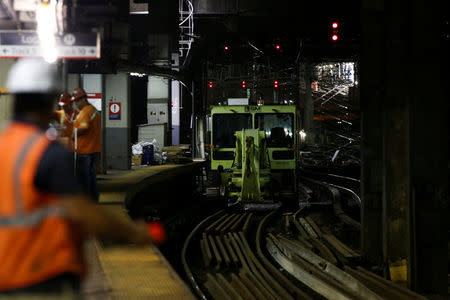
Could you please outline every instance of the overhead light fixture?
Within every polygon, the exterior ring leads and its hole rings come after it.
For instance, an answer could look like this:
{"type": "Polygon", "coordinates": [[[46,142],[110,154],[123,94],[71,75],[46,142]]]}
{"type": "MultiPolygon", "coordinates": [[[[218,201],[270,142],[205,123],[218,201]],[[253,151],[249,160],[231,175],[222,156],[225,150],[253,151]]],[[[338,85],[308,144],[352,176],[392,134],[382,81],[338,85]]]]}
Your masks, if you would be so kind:
{"type": "Polygon", "coordinates": [[[130,72],[130,76],[141,77],[143,77],[147,75],[147,74],[144,73],[130,72]]]}
{"type": "Polygon", "coordinates": [[[44,0],[37,6],[36,10],[37,30],[39,38],[43,57],[46,62],[50,63],[54,63],[57,59],[55,35],[57,31],[56,8],[57,0],[44,0]]]}

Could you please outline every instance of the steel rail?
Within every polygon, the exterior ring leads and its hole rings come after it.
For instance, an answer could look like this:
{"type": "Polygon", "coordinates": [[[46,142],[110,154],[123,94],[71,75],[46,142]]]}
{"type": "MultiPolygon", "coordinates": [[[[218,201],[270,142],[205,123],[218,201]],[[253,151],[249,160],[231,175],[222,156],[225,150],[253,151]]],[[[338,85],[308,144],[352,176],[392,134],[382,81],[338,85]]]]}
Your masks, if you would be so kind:
{"type": "Polygon", "coordinates": [[[329,299],[344,300],[352,299],[346,295],[336,288],[312,275],[307,271],[284,255],[283,251],[277,247],[275,243],[270,238],[266,238],[266,243],[267,249],[272,256],[285,270],[291,274],[301,282],[317,293],[329,299]]]}
{"type": "Polygon", "coordinates": [[[181,257],[183,268],[190,283],[194,290],[201,299],[207,299],[203,292],[202,292],[195,279],[188,265],[186,260],[186,256],[187,248],[192,238],[201,227],[207,222],[222,213],[225,210],[221,210],[217,212],[201,221],[191,232],[185,241],[184,245],[183,245],[181,257]]]}
{"type": "Polygon", "coordinates": [[[303,259],[309,262],[324,272],[328,274],[344,285],[349,289],[364,299],[374,299],[381,300],[382,298],[378,295],[369,289],[364,285],[348,274],[329,262],[318,256],[311,251],[305,248],[293,243],[288,239],[284,237],[280,236],[279,239],[275,238],[273,235],[269,234],[269,236],[276,244],[278,240],[279,245],[282,245],[285,250],[299,256],[303,259]]]}
{"type": "Polygon", "coordinates": [[[261,237],[262,229],[269,218],[273,216],[276,211],[272,211],[272,212],[266,215],[260,222],[257,229],[256,236],[256,251],[257,255],[267,269],[278,278],[281,283],[286,289],[295,295],[299,298],[304,299],[313,299],[302,290],[301,290],[296,286],[281,273],[278,268],[277,268],[271,263],[269,261],[265,256],[262,251],[261,244],[261,237]]]}
{"type": "Polygon", "coordinates": [[[283,299],[293,299],[292,297],[274,278],[261,264],[257,259],[256,257],[252,251],[243,233],[244,232],[239,232],[239,234],[244,245],[247,251],[250,258],[265,280],[271,284],[279,295],[283,297],[283,299]]]}
{"type": "Polygon", "coordinates": [[[234,237],[234,238],[241,249],[242,253],[242,254],[246,260],[249,267],[250,272],[249,275],[256,280],[253,280],[256,286],[257,284],[261,290],[262,289],[264,294],[268,297],[273,299],[277,299],[277,294],[272,288],[264,279],[256,267],[247,250],[244,246],[244,244],[241,239],[237,233],[232,233],[234,237]]]}

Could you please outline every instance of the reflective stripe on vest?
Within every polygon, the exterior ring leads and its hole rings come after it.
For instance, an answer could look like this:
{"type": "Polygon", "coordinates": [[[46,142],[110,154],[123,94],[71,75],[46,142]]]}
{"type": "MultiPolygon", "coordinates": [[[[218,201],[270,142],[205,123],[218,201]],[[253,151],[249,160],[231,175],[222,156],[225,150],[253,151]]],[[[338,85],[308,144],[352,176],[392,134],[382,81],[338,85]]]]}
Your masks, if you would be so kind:
{"type": "Polygon", "coordinates": [[[91,116],[90,121],[91,121],[95,118],[98,113],[97,109],[91,116]]]}
{"type": "Polygon", "coordinates": [[[54,205],[52,206],[48,205],[26,214],[23,205],[24,201],[22,195],[22,188],[20,178],[21,171],[25,158],[29,151],[38,139],[42,137],[42,133],[35,133],[26,141],[24,147],[22,148],[14,165],[13,182],[15,191],[14,195],[14,199],[16,210],[16,215],[8,217],[0,217],[0,226],[34,226],[42,222],[47,216],[62,216],[66,214],[63,208],[54,205]]]}

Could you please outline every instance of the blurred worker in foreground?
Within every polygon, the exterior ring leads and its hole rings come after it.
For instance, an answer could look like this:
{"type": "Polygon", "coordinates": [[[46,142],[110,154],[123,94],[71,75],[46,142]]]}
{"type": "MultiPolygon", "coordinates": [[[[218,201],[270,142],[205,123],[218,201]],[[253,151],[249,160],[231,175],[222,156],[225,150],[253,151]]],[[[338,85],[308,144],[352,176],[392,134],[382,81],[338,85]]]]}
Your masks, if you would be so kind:
{"type": "Polygon", "coordinates": [[[96,161],[99,158],[101,149],[101,120],[100,115],[94,106],[87,101],[87,93],[81,88],[75,88],[72,93],[72,100],[80,111],[74,123],[74,136],[76,148],[76,171],[86,193],[98,202],[98,194],[96,178],[96,161]]]}
{"type": "Polygon", "coordinates": [[[50,139],[53,135],[46,134],[46,129],[52,115],[58,89],[55,66],[38,59],[24,59],[18,61],[9,72],[7,83],[8,90],[15,95],[13,121],[6,125],[0,133],[0,190],[2,194],[0,200],[0,299],[36,297],[43,294],[54,299],[60,299],[71,291],[78,291],[80,278],[86,270],[81,249],[83,239],[90,235],[138,244],[146,244],[152,242],[144,225],[121,219],[109,214],[83,194],[74,176],[70,153],[60,144],[50,139]]]}
{"type": "Polygon", "coordinates": [[[57,110],[55,115],[55,119],[58,123],[59,127],[62,131],[60,137],[68,139],[67,144],[68,142],[69,149],[73,151],[74,149],[73,138],[72,140],[73,134],[73,125],[78,113],[77,111],[73,109],[73,104],[71,100],[71,95],[67,93],[62,93],[59,99],[58,105],[63,109],[57,110]]]}

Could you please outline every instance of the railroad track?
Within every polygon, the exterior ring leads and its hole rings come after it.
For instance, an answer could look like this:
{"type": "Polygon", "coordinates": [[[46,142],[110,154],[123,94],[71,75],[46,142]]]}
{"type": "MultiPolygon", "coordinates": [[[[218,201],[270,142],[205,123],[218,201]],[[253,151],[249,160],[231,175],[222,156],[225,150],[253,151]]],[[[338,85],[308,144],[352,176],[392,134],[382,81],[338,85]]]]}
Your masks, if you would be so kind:
{"type": "MultiPolygon", "coordinates": [[[[324,205],[319,210],[304,206],[294,213],[277,211],[263,213],[257,212],[220,211],[203,220],[191,233],[185,242],[182,255],[182,262],[191,286],[201,299],[314,299],[318,298],[337,299],[426,299],[363,268],[360,254],[338,238],[328,227],[321,223],[320,215],[324,205]]],[[[335,203],[346,187],[334,186],[322,182],[304,180],[305,186],[323,197],[327,197],[331,207],[330,211],[336,214],[335,203]]],[[[335,219],[355,229],[359,223],[347,216],[342,210],[335,219]]]]}

